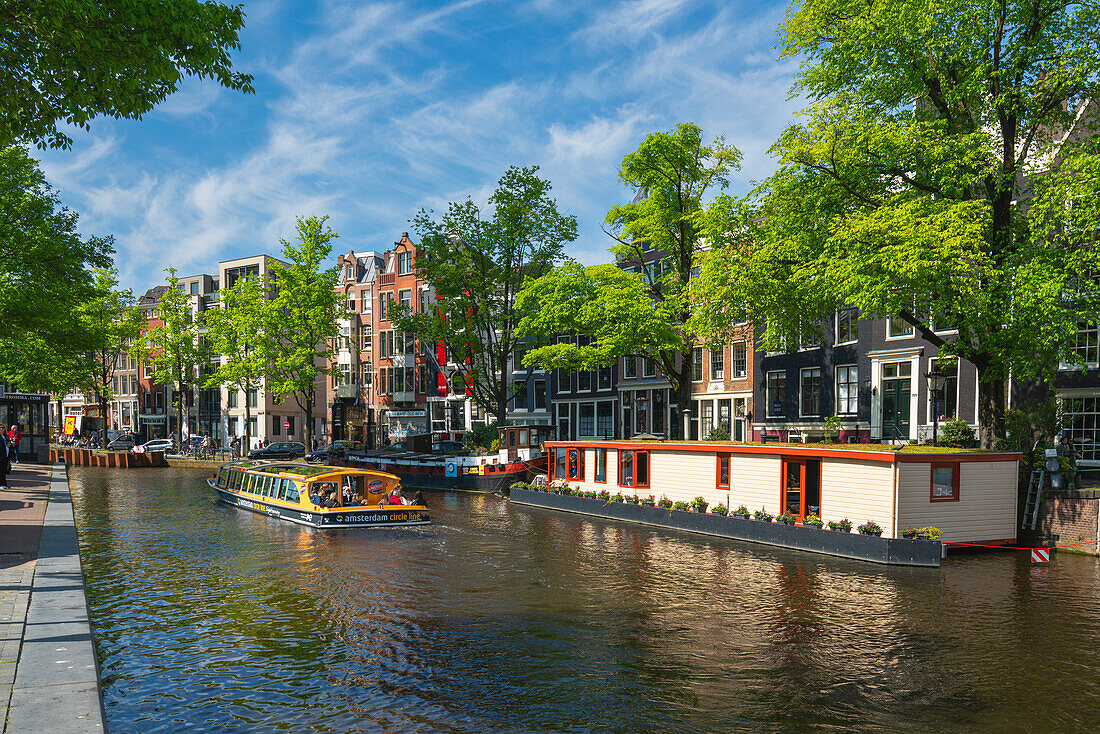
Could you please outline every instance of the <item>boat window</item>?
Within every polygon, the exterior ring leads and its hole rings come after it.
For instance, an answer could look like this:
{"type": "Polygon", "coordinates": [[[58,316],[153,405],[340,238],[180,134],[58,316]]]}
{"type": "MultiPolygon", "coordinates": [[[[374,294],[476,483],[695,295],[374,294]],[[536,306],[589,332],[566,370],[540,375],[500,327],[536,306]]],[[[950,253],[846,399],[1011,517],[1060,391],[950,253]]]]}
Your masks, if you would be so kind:
{"type": "Polygon", "coordinates": [[[597,448],[595,451],[596,464],[595,471],[595,482],[606,482],[607,470],[607,448],[597,448]]]}
{"type": "Polygon", "coordinates": [[[627,450],[619,451],[620,464],[619,475],[619,485],[629,487],[634,486],[634,456],[633,451],[627,450]]]}
{"type": "Polygon", "coordinates": [[[635,486],[639,488],[648,488],[650,483],[649,480],[649,451],[637,451],[635,454],[635,486]]]}
{"type": "Polygon", "coordinates": [[[528,442],[528,434],[527,429],[520,429],[519,434],[518,445],[522,446],[526,446],[528,442]]]}
{"type": "Polygon", "coordinates": [[[258,494],[258,476],[251,474],[247,474],[247,486],[246,491],[254,494],[258,494]]]}
{"type": "Polygon", "coordinates": [[[569,471],[569,479],[584,481],[583,453],[575,448],[568,451],[569,471]]]}
{"type": "Polygon", "coordinates": [[[263,490],[263,496],[268,497],[274,496],[273,486],[274,482],[274,477],[267,476],[264,477],[263,490]]]}
{"type": "Polygon", "coordinates": [[[286,500],[286,492],[287,484],[288,480],[284,479],[277,479],[276,481],[278,486],[277,489],[277,499],[282,500],[286,500]]]}
{"type": "Polygon", "coordinates": [[[232,472],[233,476],[232,487],[235,489],[239,490],[241,487],[245,476],[243,472],[238,470],[232,472]]]}
{"type": "Polygon", "coordinates": [[[290,502],[299,502],[300,500],[299,492],[296,484],[292,480],[287,480],[286,496],[286,500],[290,502]]]}
{"type": "Polygon", "coordinates": [[[507,431],[508,442],[508,446],[511,447],[516,445],[516,431],[514,430],[507,431]]]}
{"type": "Polygon", "coordinates": [[[227,471],[224,467],[218,470],[217,479],[217,486],[225,486],[225,482],[227,471]]]}
{"type": "Polygon", "coordinates": [[[554,478],[559,479],[566,479],[568,472],[568,451],[564,448],[556,448],[556,457],[554,478]]]}

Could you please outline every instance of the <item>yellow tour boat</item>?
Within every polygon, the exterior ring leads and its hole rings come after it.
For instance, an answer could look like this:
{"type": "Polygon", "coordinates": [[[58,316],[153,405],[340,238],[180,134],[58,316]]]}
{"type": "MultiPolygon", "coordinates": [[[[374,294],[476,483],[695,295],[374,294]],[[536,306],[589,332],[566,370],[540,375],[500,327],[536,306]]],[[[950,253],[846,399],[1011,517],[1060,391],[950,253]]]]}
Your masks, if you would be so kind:
{"type": "Polygon", "coordinates": [[[378,471],[311,465],[301,462],[279,462],[246,460],[223,464],[208,482],[226,503],[273,517],[308,526],[326,528],[396,526],[431,524],[427,508],[420,498],[411,502],[402,496],[399,476],[378,471]]]}

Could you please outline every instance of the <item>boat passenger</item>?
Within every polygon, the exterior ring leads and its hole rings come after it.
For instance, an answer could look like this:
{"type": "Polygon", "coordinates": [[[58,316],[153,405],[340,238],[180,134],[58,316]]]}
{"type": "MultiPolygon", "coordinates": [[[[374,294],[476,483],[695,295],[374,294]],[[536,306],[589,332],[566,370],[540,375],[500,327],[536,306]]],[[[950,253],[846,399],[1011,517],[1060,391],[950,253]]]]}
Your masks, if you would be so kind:
{"type": "Polygon", "coordinates": [[[387,499],[388,504],[393,505],[399,505],[403,504],[400,494],[396,488],[391,491],[391,492],[387,499]]]}

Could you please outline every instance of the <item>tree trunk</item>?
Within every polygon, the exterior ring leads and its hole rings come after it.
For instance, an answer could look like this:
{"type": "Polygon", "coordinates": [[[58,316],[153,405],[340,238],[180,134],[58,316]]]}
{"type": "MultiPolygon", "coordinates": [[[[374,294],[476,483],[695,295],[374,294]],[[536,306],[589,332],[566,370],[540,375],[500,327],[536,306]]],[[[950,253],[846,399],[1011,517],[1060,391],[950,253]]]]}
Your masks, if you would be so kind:
{"type": "Polygon", "coordinates": [[[1006,403],[1006,393],[1007,381],[1003,379],[982,381],[979,374],[979,410],[978,417],[980,446],[984,449],[994,449],[997,439],[1004,436],[1004,415],[1006,403]]]}
{"type": "Polygon", "coordinates": [[[314,402],[315,393],[311,392],[307,394],[307,398],[305,412],[305,424],[302,432],[304,440],[303,442],[308,452],[311,446],[312,430],[312,409],[314,402]]]}
{"type": "Polygon", "coordinates": [[[245,397],[244,437],[244,443],[242,455],[246,457],[251,449],[250,424],[251,416],[249,400],[250,391],[246,388],[244,389],[245,397]]]}
{"type": "MultiPolygon", "coordinates": [[[[692,388],[690,377],[691,373],[690,368],[690,355],[683,357],[688,363],[688,369],[682,372],[682,376],[677,382],[676,389],[678,408],[682,417],[680,424],[683,432],[681,436],[682,440],[690,440],[690,415],[692,388]]],[[[699,439],[705,439],[705,436],[700,435],[699,439]]]]}
{"type": "Polygon", "coordinates": [[[108,437],[108,429],[110,425],[107,411],[108,407],[108,403],[105,391],[100,394],[99,406],[104,428],[103,427],[102,444],[103,448],[105,448],[109,442],[108,437]]]}

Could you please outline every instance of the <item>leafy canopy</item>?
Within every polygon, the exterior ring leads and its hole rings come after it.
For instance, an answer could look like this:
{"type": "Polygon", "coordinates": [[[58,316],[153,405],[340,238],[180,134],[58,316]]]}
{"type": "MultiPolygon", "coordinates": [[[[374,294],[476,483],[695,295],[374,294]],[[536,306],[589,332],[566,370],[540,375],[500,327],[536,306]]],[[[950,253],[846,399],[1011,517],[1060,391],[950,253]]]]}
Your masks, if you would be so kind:
{"type": "Polygon", "coordinates": [[[252,76],[231,70],[230,52],[240,48],[238,35],[244,23],[243,7],[207,0],[68,0],[61,2],[4,2],[0,9],[0,145],[32,141],[40,147],[69,147],[72,141],[63,131],[64,124],[87,128],[90,120],[101,115],[136,120],[176,90],[184,74],[212,79],[225,88],[252,92],[252,76]]]}
{"type": "Polygon", "coordinates": [[[550,194],[551,183],[537,176],[538,167],[510,167],[489,199],[490,216],[470,199],[452,203],[437,221],[431,211],[421,210],[412,221],[421,243],[415,269],[433,287],[437,302],[422,314],[396,308],[393,321],[398,329],[412,332],[426,341],[444,343],[457,360],[458,368],[475,401],[503,422],[511,394],[508,371],[519,340],[514,332],[517,323],[516,298],[526,278],[536,278],[548,272],[561,257],[564,244],[577,238],[576,217],[560,213],[550,194]]]}

